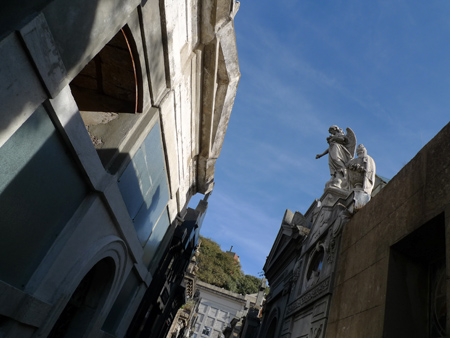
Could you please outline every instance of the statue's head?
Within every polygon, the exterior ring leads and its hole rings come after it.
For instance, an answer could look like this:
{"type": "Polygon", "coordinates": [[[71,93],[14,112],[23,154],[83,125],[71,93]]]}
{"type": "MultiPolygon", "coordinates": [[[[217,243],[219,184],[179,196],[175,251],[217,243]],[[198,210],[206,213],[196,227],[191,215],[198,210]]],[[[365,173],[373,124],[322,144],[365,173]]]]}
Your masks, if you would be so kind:
{"type": "Polygon", "coordinates": [[[338,133],[343,133],[343,130],[341,129],[336,125],[332,125],[329,129],[329,133],[332,134],[333,132],[338,133]]]}
{"type": "Polygon", "coordinates": [[[358,145],[358,146],[356,150],[357,156],[360,157],[367,156],[367,151],[363,144],[362,144],[358,145]]]}

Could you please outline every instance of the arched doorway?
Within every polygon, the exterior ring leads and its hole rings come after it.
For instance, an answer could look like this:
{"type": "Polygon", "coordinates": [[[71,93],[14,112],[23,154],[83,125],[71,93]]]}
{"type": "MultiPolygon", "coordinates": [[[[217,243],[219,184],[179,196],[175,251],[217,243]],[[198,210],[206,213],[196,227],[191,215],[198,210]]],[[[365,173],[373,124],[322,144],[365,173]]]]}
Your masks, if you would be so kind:
{"type": "Polygon", "coordinates": [[[275,338],[277,323],[277,319],[275,318],[273,318],[270,323],[269,327],[267,331],[266,338],[275,338]]]}
{"type": "Polygon", "coordinates": [[[67,304],[47,337],[52,338],[58,338],[62,337],[71,338],[79,338],[84,336],[96,319],[109,293],[114,276],[114,261],[110,258],[105,258],[99,262],[87,273],[73,293],[67,304]]]}

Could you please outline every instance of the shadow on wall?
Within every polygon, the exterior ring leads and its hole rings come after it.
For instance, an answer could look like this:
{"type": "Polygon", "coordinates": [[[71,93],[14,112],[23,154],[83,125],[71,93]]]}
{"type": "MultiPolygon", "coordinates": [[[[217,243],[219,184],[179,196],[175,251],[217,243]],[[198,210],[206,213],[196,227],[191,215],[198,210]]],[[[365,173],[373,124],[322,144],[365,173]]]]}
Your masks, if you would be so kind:
{"type": "Polygon", "coordinates": [[[13,31],[20,27],[36,13],[40,12],[47,5],[52,1],[50,0],[35,0],[33,1],[8,1],[2,2],[1,6],[0,15],[0,36],[2,36],[9,31],[13,31]]]}
{"type": "Polygon", "coordinates": [[[18,288],[23,289],[34,271],[60,232],[88,193],[88,188],[75,162],[53,124],[45,109],[41,106],[8,141],[0,150],[0,157],[2,161],[0,168],[0,228],[1,232],[0,241],[0,278],[18,288]]]}
{"type": "Polygon", "coordinates": [[[79,72],[74,67],[82,62],[92,48],[95,40],[100,40],[93,28],[95,23],[100,2],[99,0],[77,0],[73,1],[63,0],[54,1],[46,0],[5,1],[1,4],[0,15],[0,57],[3,61],[0,65],[0,97],[3,107],[0,117],[0,147],[49,96],[52,90],[47,87],[49,84],[54,87],[52,95],[56,95],[62,86],[66,85],[69,79],[66,75],[66,71],[70,73],[79,72]]]}
{"type": "MultiPolygon", "coordinates": [[[[103,1],[97,0],[45,0],[25,1],[11,1],[1,5],[0,16],[0,34],[2,42],[0,46],[0,54],[2,61],[0,68],[0,97],[5,113],[0,118],[0,133],[14,125],[21,125],[49,95],[53,97],[79,73],[120,30],[124,23],[124,13],[130,12],[126,1],[116,0],[103,1]]],[[[119,42],[106,65],[116,67],[120,54],[128,52],[123,50],[123,43],[119,42]]],[[[137,69],[133,75],[132,96],[136,94],[136,83],[133,79],[141,73],[137,69]]],[[[134,41],[129,41],[129,48],[135,48],[134,41]]],[[[133,107],[129,112],[135,112],[137,108],[133,107]]],[[[124,106],[123,94],[120,104],[124,106]]],[[[136,104],[134,96],[131,105],[136,104]]],[[[107,48],[115,48],[110,44],[107,48]]],[[[140,65],[136,61],[136,68],[140,65]]],[[[123,84],[128,81],[119,81],[123,84]]]]}
{"type": "MultiPolygon", "coordinates": [[[[53,245],[58,244],[57,240],[61,233],[80,206],[92,195],[92,188],[87,177],[94,170],[99,175],[107,175],[90,140],[79,115],[75,114],[63,129],[68,135],[60,133],[62,127],[54,117],[53,106],[47,103],[39,107],[31,116],[0,149],[0,157],[2,161],[0,168],[0,242],[0,279],[18,289],[30,291],[31,285],[46,273],[41,267],[45,266],[46,256],[53,245]],[[73,145],[66,138],[76,137],[78,149],[73,149],[73,145]],[[86,166],[86,159],[82,157],[89,156],[90,166],[86,166]],[[77,153],[81,148],[83,155],[77,153]]],[[[140,191],[141,209],[149,216],[146,239],[143,244],[144,252],[150,251],[149,264],[169,224],[167,216],[167,223],[157,222],[164,214],[168,196],[168,190],[166,185],[167,196],[162,196],[163,185],[157,183],[145,197],[140,191]],[[153,232],[156,228],[155,237],[153,232]]],[[[87,275],[73,295],[62,314],[54,332],[54,336],[65,330],[71,331],[71,324],[65,320],[69,317],[84,323],[81,318],[90,315],[88,310],[75,306],[79,299],[95,293],[87,284],[98,285],[105,292],[96,292],[105,296],[109,293],[110,279],[105,272],[105,279],[98,279],[95,272],[87,275]],[[75,312],[80,315],[71,315],[75,312]]],[[[134,175],[132,181],[134,187],[139,189],[141,183],[135,171],[131,170],[134,175]]],[[[130,168],[135,169],[129,153],[123,156],[130,168]]],[[[158,132],[153,137],[160,142],[159,123],[153,129],[158,132]]],[[[96,307],[101,309],[103,300],[97,300],[96,307]]],[[[85,250],[89,249],[86,243],[79,243],[85,250]]],[[[127,212],[124,205],[123,209],[116,212],[127,212]]],[[[71,101],[69,91],[65,91],[71,101]]]]}

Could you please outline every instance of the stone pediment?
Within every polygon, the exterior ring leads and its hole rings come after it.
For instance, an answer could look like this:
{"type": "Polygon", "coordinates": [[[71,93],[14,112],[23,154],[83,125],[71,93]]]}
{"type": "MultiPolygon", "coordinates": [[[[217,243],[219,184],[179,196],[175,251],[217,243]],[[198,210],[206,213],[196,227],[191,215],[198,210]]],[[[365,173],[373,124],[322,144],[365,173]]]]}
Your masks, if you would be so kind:
{"type": "Polygon", "coordinates": [[[304,238],[309,232],[309,225],[305,217],[301,213],[297,212],[293,213],[287,208],[281,226],[271,250],[267,259],[265,265],[263,269],[267,272],[271,267],[278,259],[293,240],[297,241],[298,237],[304,238]]]}
{"type": "Polygon", "coordinates": [[[267,272],[267,271],[273,264],[281,255],[281,254],[288,245],[291,239],[292,229],[285,226],[282,226],[278,234],[271,251],[268,256],[264,267],[263,270],[267,272]]]}

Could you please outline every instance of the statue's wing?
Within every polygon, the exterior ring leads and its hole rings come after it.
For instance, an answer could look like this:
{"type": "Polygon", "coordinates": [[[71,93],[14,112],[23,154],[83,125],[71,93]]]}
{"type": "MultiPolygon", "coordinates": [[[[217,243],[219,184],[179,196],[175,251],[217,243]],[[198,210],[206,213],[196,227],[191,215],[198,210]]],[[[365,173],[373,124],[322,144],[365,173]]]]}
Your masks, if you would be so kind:
{"type": "Polygon", "coordinates": [[[353,158],[354,158],[356,148],[357,140],[355,135],[352,129],[348,127],[345,129],[347,130],[347,134],[348,142],[347,146],[346,146],[353,158]]]}

